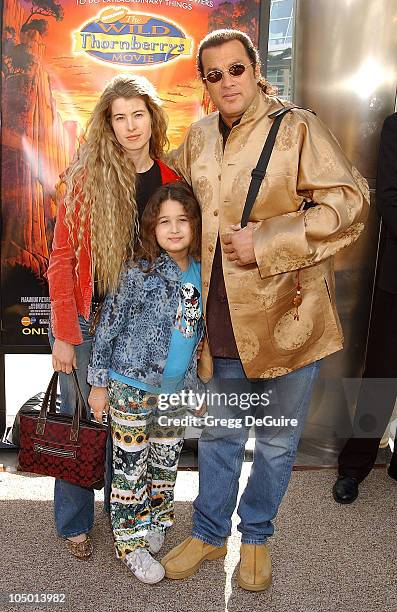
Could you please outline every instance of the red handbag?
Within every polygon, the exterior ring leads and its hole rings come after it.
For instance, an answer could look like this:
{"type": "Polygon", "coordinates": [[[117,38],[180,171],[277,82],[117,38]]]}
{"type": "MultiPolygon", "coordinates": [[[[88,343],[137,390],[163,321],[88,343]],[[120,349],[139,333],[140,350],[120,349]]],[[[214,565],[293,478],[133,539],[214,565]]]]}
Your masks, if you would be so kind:
{"type": "Polygon", "coordinates": [[[107,430],[107,426],[88,419],[88,410],[80,389],[75,369],[72,373],[75,386],[77,400],[73,416],[56,412],[56,400],[58,373],[54,372],[44,397],[40,412],[29,408],[21,409],[20,414],[20,439],[19,466],[21,470],[47,476],[51,476],[83,487],[99,489],[103,487],[107,430]]]}

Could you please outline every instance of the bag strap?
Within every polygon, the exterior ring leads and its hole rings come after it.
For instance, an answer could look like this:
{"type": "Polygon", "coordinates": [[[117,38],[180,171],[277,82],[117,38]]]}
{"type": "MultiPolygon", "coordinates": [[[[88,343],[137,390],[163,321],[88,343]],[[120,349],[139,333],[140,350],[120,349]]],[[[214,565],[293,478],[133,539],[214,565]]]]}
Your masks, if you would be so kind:
{"type": "MultiPolygon", "coordinates": [[[[76,370],[73,367],[72,372],[72,378],[74,383],[76,395],[76,402],[73,415],[70,436],[70,441],[78,441],[80,422],[83,419],[87,419],[88,412],[87,407],[79,386],[76,370]]],[[[58,372],[55,371],[52,376],[44,397],[37,424],[36,431],[37,435],[44,435],[47,417],[48,405],[50,401],[50,408],[49,412],[52,413],[52,407],[55,406],[55,401],[57,392],[58,372]]]]}
{"type": "Polygon", "coordinates": [[[274,119],[270,129],[256,167],[251,171],[251,180],[244,207],[241,220],[241,228],[246,227],[256,198],[258,194],[261,184],[266,173],[267,168],[273,149],[279,128],[283,118],[288,113],[297,108],[302,110],[302,107],[283,107],[268,115],[269,118],[274,119]]]}

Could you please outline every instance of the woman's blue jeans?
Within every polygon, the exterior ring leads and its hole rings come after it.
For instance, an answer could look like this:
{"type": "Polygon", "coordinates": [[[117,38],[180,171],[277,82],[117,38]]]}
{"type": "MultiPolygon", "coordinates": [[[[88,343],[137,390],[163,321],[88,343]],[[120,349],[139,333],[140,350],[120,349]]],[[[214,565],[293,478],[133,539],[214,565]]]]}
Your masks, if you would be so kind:
{"type": "MultiPolygon", "coordinates": [[[[83,533],[87,533],[92,529],[94,520],[94,490],[77,486],[62,480],[56,480],[54,492],[54,512],[56,528],[60,536],[65,537],[75,536],[83,533]]],[[[90,323],[80,316],[79,321],[83,337],[83,343],[75,346],[77,361],[77,375],[81,391],[86,401],[90,391],[90,387],[87,382],[87,372],[91,351],[92,337],[89,333],[90,323]]],[[[60,411],[70,415],[74,410],[76,398],[73,380],[71,375],[61,373],[59,376],[61,401],[60,411]]],[[[111,439],[109,435],[106,455],[105,486],[105,510],[109,511],[109,497],[111,478],[111,439]]],[[[55,339],[49,329],[49,339],[52,347],[55,339]]]]}
{"type": "MultiPolygon", "coordinates": [[[[273,379],[249,382],[245,375],[240,359],[214,359],[214,383],[209,390],[221,393],[249,389],[251,405],[243,410],[222,404],[208,408],[211,416],[229,419],[241,419],[242,424],[246,422],[246,415],[257,420],[269,415],[277,419],[281,417],[296,419],[297,425],[255,426],[255,440],[254,457],[249,478],[237,509],[240,520],[238,527],[244,543],[263,544],[274,532],[273,521],[289,482],[298,444],[310,402],[313,385],[321,364],[316,362],[293,372],[273,379]],[[266,394],[270,402],[268,406],[258,406],[253,394],[266,394]]],[[[231,532],[231,518],[236,506],[239,481],[246,443],[249,433],[249,427],[234,428],[210,425],[205,428],[198,444],[199,460],[199,494],[194,503],[193,537],[220,547],[231,532]]]]}

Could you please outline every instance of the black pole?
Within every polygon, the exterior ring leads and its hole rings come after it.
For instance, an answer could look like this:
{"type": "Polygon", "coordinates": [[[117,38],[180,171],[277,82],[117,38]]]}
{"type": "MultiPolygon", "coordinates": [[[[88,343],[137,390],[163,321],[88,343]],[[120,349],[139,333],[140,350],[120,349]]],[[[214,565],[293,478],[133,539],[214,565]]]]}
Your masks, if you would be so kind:
{"type": "Polygon", "coordinates": [[[5,384],[5,355],[2,353],[0,353],[0,433],[2,437],[6,429],[6,405],[5,384]]]}
{"type": "Polygon", "coordinates": [[[271,0],[261,0],[260,5],[259,17],[258,40],[258,46],[262,67],[262,73],[265,77],[267,73],[268,42],[269,38],[270,10],[271,4],[271,0]]]}

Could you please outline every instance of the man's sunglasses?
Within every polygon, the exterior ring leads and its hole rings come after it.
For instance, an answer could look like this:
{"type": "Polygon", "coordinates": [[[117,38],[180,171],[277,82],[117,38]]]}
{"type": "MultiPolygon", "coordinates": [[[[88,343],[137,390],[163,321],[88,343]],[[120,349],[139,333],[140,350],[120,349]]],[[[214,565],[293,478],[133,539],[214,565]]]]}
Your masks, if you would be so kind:
{"type": "MultiPolygon", "coordinates": [[[[237,77],[242,75],[245,71],[247,67],[253,65],[254,62],[245,65],[241,63],[235,63],[230,66],[226,71],[233,77],[237,77]]],[[[215,83],[220,82],[222,78],[225,71],[219,69],[215,69],[207,73],[206,77],[202,77],[202,81],[207,81],[211,83],[215,83]]]]}

